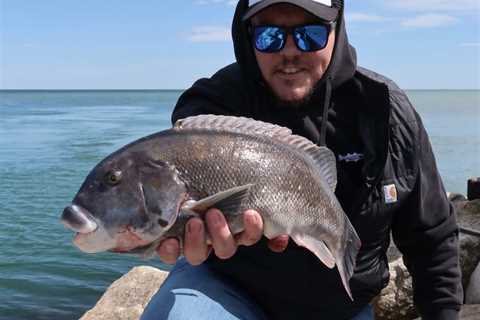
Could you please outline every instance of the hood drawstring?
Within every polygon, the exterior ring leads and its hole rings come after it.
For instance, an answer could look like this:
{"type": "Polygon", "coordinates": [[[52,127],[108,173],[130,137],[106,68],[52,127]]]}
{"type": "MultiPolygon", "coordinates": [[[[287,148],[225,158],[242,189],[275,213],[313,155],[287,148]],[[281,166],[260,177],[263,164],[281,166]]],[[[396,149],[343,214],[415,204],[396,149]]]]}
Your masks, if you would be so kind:
{"type": "Polygon", "coordinates": [[[327,124],[328,112],[330,108],[332,89],[332,85],[330,80],[330,76],[326,79],[325,86],[325,92],[324,96],[323,113],[321,122],[320,139],[320,146],[326,146],[326,138],[327,124]]]}

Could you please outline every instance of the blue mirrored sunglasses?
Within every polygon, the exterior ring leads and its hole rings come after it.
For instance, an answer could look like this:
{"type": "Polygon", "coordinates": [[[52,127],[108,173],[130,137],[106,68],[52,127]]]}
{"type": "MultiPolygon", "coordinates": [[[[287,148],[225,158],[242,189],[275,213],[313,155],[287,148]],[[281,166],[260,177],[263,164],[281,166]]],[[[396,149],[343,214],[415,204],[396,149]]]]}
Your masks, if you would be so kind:
{"type": "Polygon", "coordinates": [[[291,27],[290,28],[271,25],[259,26],[253,26],[252,36],[255,47],[258,51],[266,53],[273,53],[281,51],[284,48],[288,34],[292,34],[295,44],[300,51],[307,52],[311,52],[323,49],[327,45],[329,33],[335,27],[335,22],[324,24],[314,24],[291,27]]]}

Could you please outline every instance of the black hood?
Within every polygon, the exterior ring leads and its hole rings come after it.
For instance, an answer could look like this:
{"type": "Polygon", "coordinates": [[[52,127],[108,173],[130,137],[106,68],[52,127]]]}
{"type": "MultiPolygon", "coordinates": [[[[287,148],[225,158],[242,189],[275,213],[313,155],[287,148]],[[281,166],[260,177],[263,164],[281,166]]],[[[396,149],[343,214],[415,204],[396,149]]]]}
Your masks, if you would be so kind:
{"type": "MultiPolygon", "coordinates": [[[[249,82],[249,86],[257,92],[258,86],[263,83],[262,76],[256,61],[248,31],[247,22],[241,21],[248,8],[248,0],[240,0],[237,5],[232,25],[232,35],[236,59],[242,71],[243,77],[249,82]]],[[[345,28],[343,7],[340,11],[338,21],[336,27],[336,41],[331,62],[319,85],[317,85],[317,91],[321,89],[326,79],[330,77],[330,81],[333,91],[354,76],[356,68],[356,53],[354,48],[349,44],[345,28]]]]}

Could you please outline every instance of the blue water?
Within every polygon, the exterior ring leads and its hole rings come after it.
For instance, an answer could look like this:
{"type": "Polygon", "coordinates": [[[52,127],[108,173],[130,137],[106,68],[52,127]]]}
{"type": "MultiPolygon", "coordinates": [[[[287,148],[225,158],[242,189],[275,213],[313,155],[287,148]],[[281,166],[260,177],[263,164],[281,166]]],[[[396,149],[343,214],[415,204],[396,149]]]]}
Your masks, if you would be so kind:
{"type": "MultiPolygon", "coordinates": [[[[138,138],[169,127],[171,110],[181,91],[96,91],[68,92],[0,91],[0,319],[76,319],[93,306],[109,284],[134,266],[143,264],[166,268],[158,260],[142,261],[133,257],[107,253],[89,255],[79,252],[71,243],[72,234],[58,222],[59,215],[73,197],[87,173],[98,161],[119,147],[138,138]]],[[[423,118],[432,142],[447,190],[465,193],[467,178],[480,175],[480,91],[409,91],[409,96],[423,118]]]]}

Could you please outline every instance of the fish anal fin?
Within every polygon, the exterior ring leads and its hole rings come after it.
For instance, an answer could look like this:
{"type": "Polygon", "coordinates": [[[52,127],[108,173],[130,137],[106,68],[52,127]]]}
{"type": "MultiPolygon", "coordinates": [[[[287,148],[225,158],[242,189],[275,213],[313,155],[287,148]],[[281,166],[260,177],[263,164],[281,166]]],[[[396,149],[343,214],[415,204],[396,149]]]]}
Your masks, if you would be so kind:
{"type": "Polygon", "coordinates": [[[353,297],[350,288],[349,281],[354,272],[356,256],[359,249],[359,241],[356,233],[347,232],[349,240],[346,245],[344,256],[335,258],[331,251],[329,250],[324,241],[320,240],[308,235],[298,233],[291,235],[292,239],[300,246],[304,247],[316,255],[322,262],[326,266],[331,269],[337,266],[343,286],[350,299],[353,301],[353,297]]]}
{"type": "Polygon", "coordinates": [[[331,252],[326,245],[324,241],[315,238],[307,234],[299,233],[292,233],[291,237],[297,245],[304,247],[316,255],[322,262],[326,266],[331,269],[335,267],[335,259],[331,252]]]}

